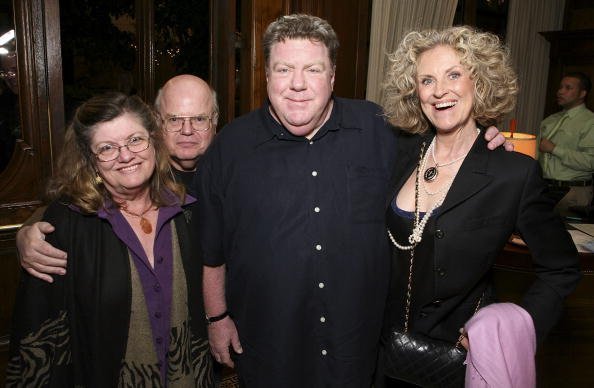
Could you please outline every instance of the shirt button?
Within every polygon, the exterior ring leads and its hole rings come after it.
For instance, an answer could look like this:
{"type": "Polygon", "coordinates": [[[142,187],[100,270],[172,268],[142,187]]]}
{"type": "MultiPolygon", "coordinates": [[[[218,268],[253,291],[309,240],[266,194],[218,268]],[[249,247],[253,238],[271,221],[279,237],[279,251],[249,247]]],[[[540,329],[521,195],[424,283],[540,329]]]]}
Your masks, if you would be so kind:
{"type": "Polygon", "coordinates": [[[320,318],[320,322],[325,323],[326,319],[324,316],[321,316],[320,318]]]}
{"type": "Polygon", "coordinates": [[[310,145],[314,144],[314,142],[315,141],[311,140],[309,142],[310,145]]]}
{"type": "Polygon", "coordinates": [[[315,248],[317,251],[321,251],[322,250],[322,246],[319,244],[318,243],[315,247],[315,248]]]}
{"type": "Polygon", "coordinates": [[[327,350],[323,349],[321,352],[322,355],[325,356],[327,355],[327,350]]]}
{"type": "Polygon", "coordinates": [[[440,229],[436,230],[435,234],[436,238],[441,239],[444,237],[445,233],[440,229]]]}
{"type": "Polygon", "coordinates": [[[314,176],[314,177],[318,175],[318,172],[314,170],[315,171],[312,171],[311,175],[314,176]]]}
{"type": "Polygon", "coordinates": [[[446,271],[442,268],[438,267],[437,270],[438,274],[443,277],[446,273],[446,271]]]}
{"type": "Polygon", "coordinates": [[[162,316],[161,312],[156,312],[154,315],[155,318],[160,319],[162,316]]]}
{"type": "Polygon", "coordinates": [[[160,285],[157,283],[156,285],[155,283],[153,288],[155,292],[159,292],[161,289],[160,285]]]}
{"type": "Polygon", "coordinates": [[[320,289],[324,288],[324,286],[325,286],[323,282],[320,282],[318,286],[319,286],[320,289]]]}
{"type": "Polygon", "coordinates": [[[314,212],[319,213],[320,212],[320,208],[316,206],[314,209],[314,212]]]}
{"type": "Polygon", "coordinates": [[[163,340],[162,337],[157,337],[156,339],[156,343],[158,344],[162,344],[163,340]]]}

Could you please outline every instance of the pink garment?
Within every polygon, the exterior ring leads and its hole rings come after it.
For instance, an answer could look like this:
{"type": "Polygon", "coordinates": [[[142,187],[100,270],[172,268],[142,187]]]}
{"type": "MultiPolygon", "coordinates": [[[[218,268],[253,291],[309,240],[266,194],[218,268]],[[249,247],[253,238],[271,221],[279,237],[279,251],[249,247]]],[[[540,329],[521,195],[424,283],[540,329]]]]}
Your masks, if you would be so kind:
{"type": "Polygon", "coordinates": [[[487,387],[524,388],[536,387],[535,359],[536,343],[535,331],[532,319],[528,312],[519,306],[512,303],[495,303],[482,308],[464,325],[469,341],[469,350],[466,360],[467,367],[464,387],[479,388],[487,387]]]}

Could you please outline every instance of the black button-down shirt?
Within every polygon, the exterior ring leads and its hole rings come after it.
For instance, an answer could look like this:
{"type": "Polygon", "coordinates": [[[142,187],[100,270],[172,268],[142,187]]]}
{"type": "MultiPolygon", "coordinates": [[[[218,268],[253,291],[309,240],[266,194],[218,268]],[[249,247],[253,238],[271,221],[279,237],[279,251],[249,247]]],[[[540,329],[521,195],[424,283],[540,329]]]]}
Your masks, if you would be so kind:
{"type": "Polygon", "coordinates": [[[237,326],[244,352],[238,359],[239,374],[248,386],[319,387],[361,387],[369,384],[373,370],[389,277],[389,251],[385,231],[385,211],[389,174],[395,155],[395,135],[383,118],[379,107],[370,102],[335,98],[331,116],[311,140],[293,135],[271,117],[268,106],[235,120],[219,133],[201,161],[196,184],[202,226],[201,239],[205,264],[211,266],[227,265],[226,292],[228,305],[237,326]]]}

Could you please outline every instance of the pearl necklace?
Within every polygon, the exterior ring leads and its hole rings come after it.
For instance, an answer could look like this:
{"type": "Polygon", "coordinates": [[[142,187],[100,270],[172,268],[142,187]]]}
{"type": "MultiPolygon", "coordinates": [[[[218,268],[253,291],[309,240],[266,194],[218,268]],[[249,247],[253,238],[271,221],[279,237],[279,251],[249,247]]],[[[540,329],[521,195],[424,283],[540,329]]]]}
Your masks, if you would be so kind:
{"type": "Polygon", "coordinates": [[[422,235],[425,227],[434,210],[442,204],[447,194],[447,190],[444,190],[441,196],[424,215],[422,219],[420,219],[419,190],[420,172],[422,168],[421,163],[425,158],[423,154],[425,146],[423,142],[421,149],[419,161],[417,167],[415,182],[415,208],[413,229],[408,238],[409,245],[402,245],[398,243],[388,228],[387,233],[394,246],[401,250],[413,250],[422,240],[422,235]]]}
{"type": "MultiPolygon", "coordinates": [[[[425,193],[429,196],[433,196],[442,193],[448,189],[451,185],[453,181],[455,176],[453,176],[443,185],[438,190],[433,192],[428,189],[426,185],[427,179],[426,180],[427,170],[425,168],[428,159],[429,149],[434,150],[435,146],[436,138],[434,137],[430,145],[428,150],[423,159],[421,170],[424,170],[425,170],[424,178],[420,183],[425,193]]],[[[436,164],[435,170],[435,174],[431,180],[434,180],[437,176],[437,169],[438,165],[436,164]]],[[[465,154],[463,157],[467,156],[465,154]]],[[[440,165],[439,167],[444,166],[440,165]]]]}
{"type": "MultiPolygon", "coordinates": [[[[435,165],[424,170],[424,174],[423,174],[425,182],[429,182],[433,181],[437,178],[438,174],[438,168],[448,166],[453,164],[465,158],[468,152],[461,156],[443,164],[439,164],[435,156],[435,143],[433,140],[429,148],[430,148],[431,153],[433,161],[435,165]]],[[[476,128],[477,134],[480,134],[480,129],[476,128]]],[[[437,134],[434,138],[434,141],[437,137],[437,134]]]]}

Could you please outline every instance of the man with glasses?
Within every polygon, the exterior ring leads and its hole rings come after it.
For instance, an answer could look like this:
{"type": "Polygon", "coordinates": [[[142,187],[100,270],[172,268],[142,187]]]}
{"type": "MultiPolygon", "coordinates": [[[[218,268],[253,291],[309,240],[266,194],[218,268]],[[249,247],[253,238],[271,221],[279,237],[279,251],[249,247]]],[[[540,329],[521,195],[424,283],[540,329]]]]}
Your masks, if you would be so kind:
{"type": "MultiPolygon", "coordinates": [[[[169,152],[171,167],[177,181],[185,185],[188,191],[192,196],[193,192],[190,184],[200,158],[212,141],[215,133],[218,120],[218,106],[215,92],[204,80],[192,75],[185,74],[172,77],[158,92],[155,101],[155,107],[161,118],[165,143],[169,152]]],[[[53,226],[44,222],[37,222],[29,226],[24,226],[17,234],[17,246],[21,256],[21,265],[32,275],[48,282],[53,282],[51,274],[64,274],[66,265],[66,253],[53,247],[44,241],[46,234],[54,230],[53,226]]],[[[128,148],[134,152],[136,145],[128,143],[128,148]]]]}
{"type": "Polygon", "coordinates": [[[200,157],[213,140],[218,119],[218,107],[215,93],[206,82],[199,78],[191,75],[180,75],[171,79],[159,90],[155,102],[155,106],[161,117],[163,125],[165,142],[170,155],[170,162],[177,180],[184,184],[191,194],[192,192],[190,185],[200,157]]]}

